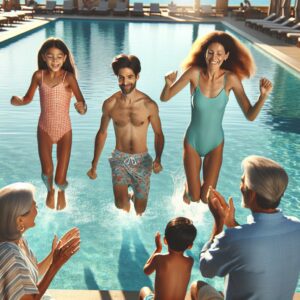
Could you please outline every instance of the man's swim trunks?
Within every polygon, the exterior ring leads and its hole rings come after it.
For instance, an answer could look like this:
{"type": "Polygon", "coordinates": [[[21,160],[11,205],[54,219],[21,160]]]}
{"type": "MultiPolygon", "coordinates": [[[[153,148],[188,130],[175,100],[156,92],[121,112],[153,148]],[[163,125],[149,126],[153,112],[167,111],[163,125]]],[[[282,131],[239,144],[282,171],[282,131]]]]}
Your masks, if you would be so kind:
{"type": "Polygon", "coordinates": [[[111,166],[112,172],[112,179],[113,185],[124,185],[131,186],[133,190],[136,199],[145,200],[148,198],[149,189],[150,187],[150,178],[152,171],[152,165],[153,161],[151,157],[148,152],[136,154],[130,154],[114,150],[109,160],[111,166]]]}
{"type": "Polygon", "coordinates": [[[223,117],[226,105],[228,101],[228,96],[225,91],[226,78],[226,74],[224,74],[224,87],[216,97],[212,98],[205,97],[201,91],[199,85],[196,88],[192,97],[191,108],[192,106],[192,114],[191,121],[185,136],[187,143],[195,149],[200,156],[204,156],[221,144],[224,139],[222,124],[223,117]]]}

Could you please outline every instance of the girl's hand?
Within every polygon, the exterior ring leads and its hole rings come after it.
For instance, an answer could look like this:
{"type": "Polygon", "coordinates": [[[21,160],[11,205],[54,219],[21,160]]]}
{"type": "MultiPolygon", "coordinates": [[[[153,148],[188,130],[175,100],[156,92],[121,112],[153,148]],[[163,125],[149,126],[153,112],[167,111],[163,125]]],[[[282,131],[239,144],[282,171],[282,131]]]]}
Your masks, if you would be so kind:
{"type": "Polygon", "coordinates": [[[155,236],[156,252],[159,252],[159,254],[162,250],[162,245],[160,237],[161,237],[159,232],[157,232],[155,236]]]}
{"type": "Polygon", "coordinates": [[[82,115],[86,113],[87,109],[87,106],[85,102],[79,101],[81,102],[76,102],[74,105],[74,106],[78,113],[82,115]]]}
{"type": "Polygon", "coordinates": [[[13,96],[10,101],[11,101],[11,104],[17,106],[23,105],[23,99],[17,96],[13,96]]]}
{"type": "Polygon", "coordinates": [[[261,95],[267,96],[271,91],[273,86],[272,85],[271,81],[269,81],[269,80],[265,78],[261,78],[260,81],[260,91],[261,95]]]}
{"type": "Polygon", "coordinates": [[[170,87],[176,80],[177,76],[177,71],[172,71],[168,73],[165,76],[165,81],[166,85],[170,87]]]}

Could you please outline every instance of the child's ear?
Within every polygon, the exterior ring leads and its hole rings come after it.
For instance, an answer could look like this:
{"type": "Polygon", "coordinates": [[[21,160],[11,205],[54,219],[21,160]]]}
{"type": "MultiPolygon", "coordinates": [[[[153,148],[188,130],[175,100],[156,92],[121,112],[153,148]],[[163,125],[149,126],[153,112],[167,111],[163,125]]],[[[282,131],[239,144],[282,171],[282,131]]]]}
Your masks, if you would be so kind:
{"type": "Polygon", "coordinates": [[[166,238],[164,236],[164,244],[167,245],[168,245],[166,238]]]}
{"type": "Polygon", "coordinates": [[[188,246],[187,249],[191,249],[193,246],[193,244],[192,244],[188,246]]]}

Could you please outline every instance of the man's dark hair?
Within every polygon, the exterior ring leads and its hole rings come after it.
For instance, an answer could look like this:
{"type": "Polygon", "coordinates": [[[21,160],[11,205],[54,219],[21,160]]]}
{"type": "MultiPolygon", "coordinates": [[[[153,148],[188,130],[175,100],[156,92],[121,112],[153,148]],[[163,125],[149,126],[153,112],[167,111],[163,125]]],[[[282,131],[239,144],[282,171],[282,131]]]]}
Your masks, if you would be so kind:
{"type": "Polygon", "coordinates": [[[167,241],[168,245],[171,250],[178,251],[185,251],[189,246],[193,244],[195,238],[197,233],[197,231],[191,220],[188,219],[183,217],[177,217],[169,222],[166,227],[165,232],[165,237],[167,241]]]}
{"type": "Polygon", "coordinates": [[[130,55],[120,54],[113,59],[112,63],[112,67],[114,74],[118,76],[119,70],[123,68],[129,68],[133,71],[136,76],[140,73],[141,69],[140,61],[139,60],[136,56],[132,55],[130,55]]]}

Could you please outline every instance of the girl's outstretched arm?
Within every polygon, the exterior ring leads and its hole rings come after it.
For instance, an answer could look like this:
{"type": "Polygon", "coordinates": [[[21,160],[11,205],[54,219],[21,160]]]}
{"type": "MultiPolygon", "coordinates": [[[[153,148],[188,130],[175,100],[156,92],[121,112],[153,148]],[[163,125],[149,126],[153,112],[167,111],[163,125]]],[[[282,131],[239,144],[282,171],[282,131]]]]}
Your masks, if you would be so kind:
{"type": "Polygon", "coordinates": [[[75,106],[75,108],[79,114],[85,114],[87,110],[87,106],[85,101],[78,84],[77,80],[73,74],[69,73],[68,72],[67,78],[71,89],[77,101],[74,106],[75,106]]]}
{"type": "Polygon", "coordinates": [[[177,71],[173,72],[175,71],[170,72],[165,75],[165,85],[163,89],[160,97],[161,101],[167,101],[174,96],[184,88],[188,83],[193,82],[193,81],[195,74],[195,67],[194,69],[193,67],[188,69],[180,76],[178,80],[176,80],[177,76],[177,71]]]}
{"type": "Polygon", "coordinates": [[[264,104],[268,96],[272,89],[272,84],[269,80],[265,78],[261,78],[260,81],[260,95],[257,101],[254,105],[251,105],[250,101],[245,93],[243,86],[240,80],[235,75],[231,75],[230,78],[232,89],[239,104],[246,118],[250,121],[251,121],[255,120],[260,111],[264,104]]]}
{"type": "Polygon", "coordinates": [[[33,75],[32,78],[31,83],[29,87],[27,92],[23,98],[17,96],[13,96],[11,99],[11,104],[17,106],[25,105],[31,102],[33,98],[35,92],[41,77],[40,71],[36,71],[33,75]]]}

